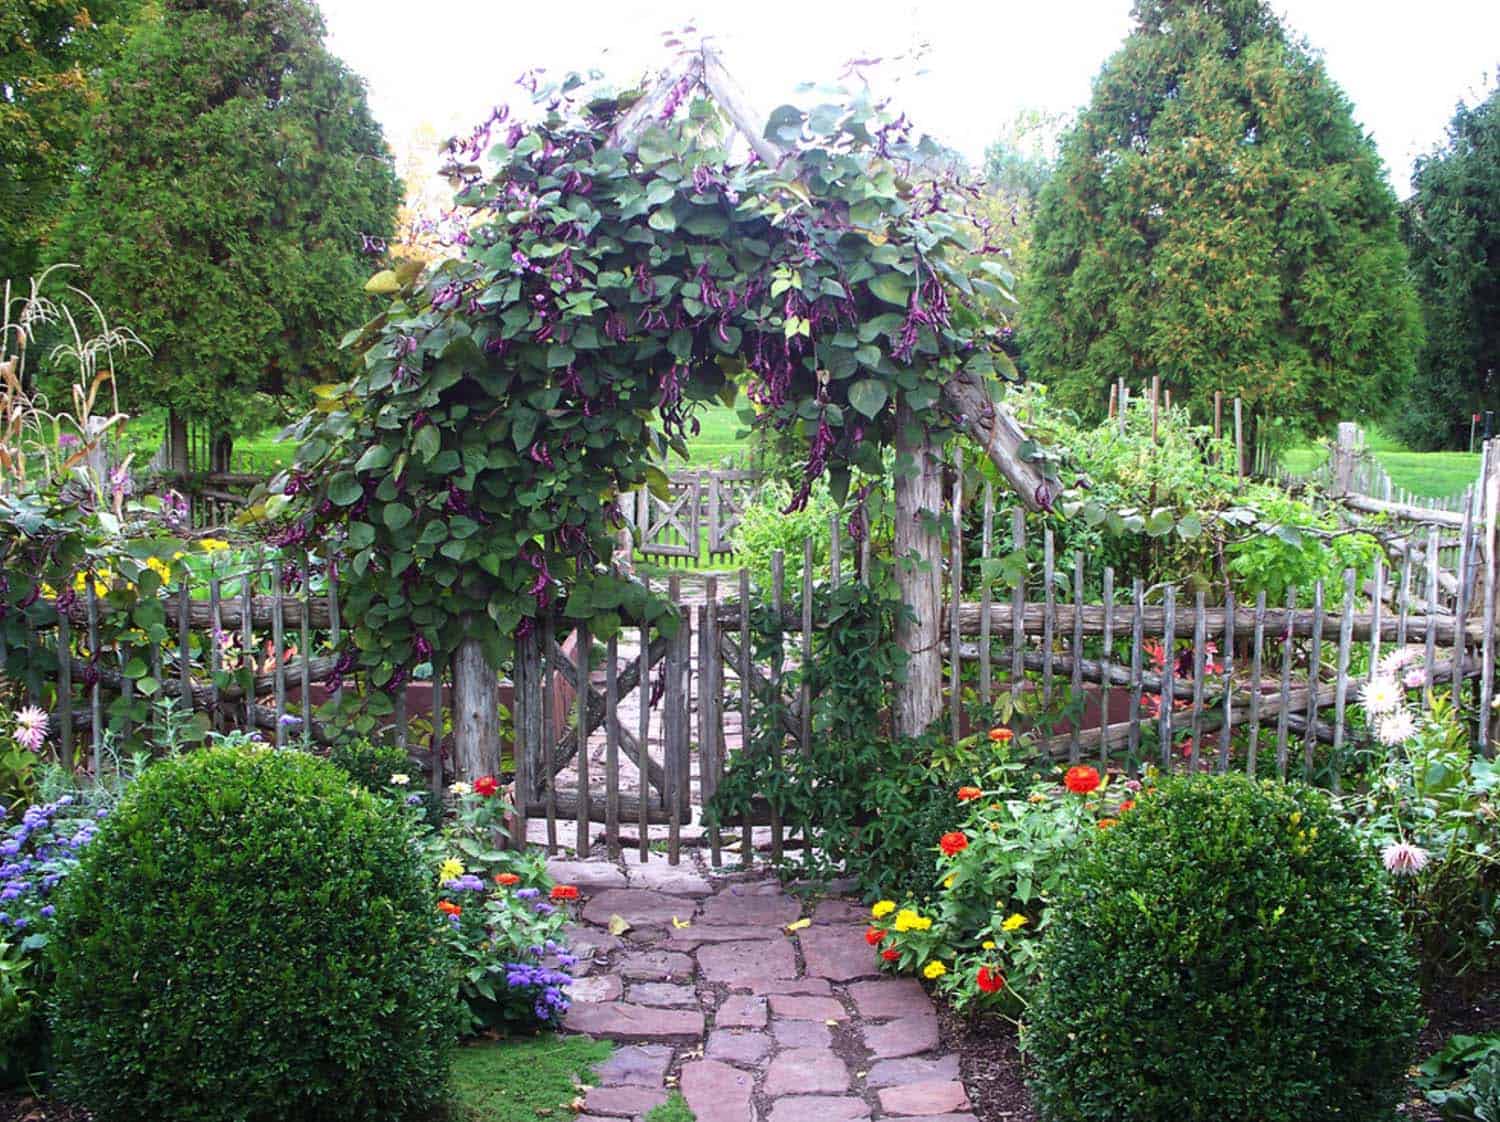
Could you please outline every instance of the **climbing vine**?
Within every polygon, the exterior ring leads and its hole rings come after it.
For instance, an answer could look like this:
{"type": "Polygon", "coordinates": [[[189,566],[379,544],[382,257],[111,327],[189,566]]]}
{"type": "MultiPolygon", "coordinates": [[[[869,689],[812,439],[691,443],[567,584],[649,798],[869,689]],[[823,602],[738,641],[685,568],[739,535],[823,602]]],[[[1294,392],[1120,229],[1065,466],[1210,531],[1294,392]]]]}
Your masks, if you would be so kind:
{"type": "Polygon", "coordinates": [[[864,93],[805,112],[787,105],[773,112],[765,134],[785,155],[775,163],[737,157],[732,130],[715,104],[684,78],[659,102],[643,101],[648,92],[606,93],[572,76],[557,86],[533,86],[536,112],[525,122],[503,108],[450,149],[458,190],[450,222],[458,255],[426,271],[411,265],[372,277],[370,290],[391,295],[390,307],[347,340],[362,362],[351,382],[319,389],[319,408],[296,428],[302,448],[263,505],[282,544],[327,537],[337,544],[355,648],[344,659],[390,690],[416,665],[473,637],[497,666],[545,613],[589,621],[597,635],[665,610],[609,568],[619,492],[667,483],[659,464],[695,430],[697,405],[745,391],[762,423],[805,441],[806,455],[792,482],[795,508],[825,474],[840,503],[856,477],[882,474],[881,448],[894,440],[898,399],[929,430],[952,425],[941,404],[944,381],[1012,376],[998,328],[976,310],[1009,299],[1010,275],[984,253],[984,231],[963,214],[964,187],[932,171],[940,150],[864,93]],[[636,107],[653,107],[636,136],[611,136],[636,107]]]}

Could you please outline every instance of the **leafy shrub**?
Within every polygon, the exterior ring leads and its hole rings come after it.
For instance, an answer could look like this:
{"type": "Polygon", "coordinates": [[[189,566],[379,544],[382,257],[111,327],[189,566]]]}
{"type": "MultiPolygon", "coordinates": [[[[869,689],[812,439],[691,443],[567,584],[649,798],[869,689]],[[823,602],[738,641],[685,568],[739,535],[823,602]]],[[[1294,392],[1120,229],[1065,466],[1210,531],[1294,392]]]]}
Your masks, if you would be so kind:
{"type": "Polygon", "coordinates": [[[779,549],[786,555],[784,568],[788,603],[801,583],[804,558],[804,541],[813,541],[814,574],[826,574],[829,556],[830,518],[838,510],[825,487],[815,488],[806,506],[799,510],[786,511],[793,497],[792,489],[779,480],[768,480],[754,493],[733,533],[734,545],[741,564],[750,570],[751,579],[767,601],[772,585],[772,555],[779,549]]]}
{"type": "Polygon", "coordinates": [[[325,761],[294,752],[208,749],[154,765],[131,787],[63,887],[56,918],[66,937],[52,940],[48,957],[57,976],[54,1036],[67,1090],[102,1119],[156,1117],[206,1122],[283,1119],[401,1119],[419,1116],[442,1100],[454,1010],[440,917],[407,827],[325,761]]]}
{"type": "Polygon", "coordinates": [[[330,746],[328,758],[360,786],[378,797],[398,801],[419,809],[428,824],[435,827],[441,823],[443,810],[441,799],[421,785],[423,777],[415,768],[413,760],[406,750],[394,745],[371,741],[368,737],[346,736],[338,739],[330,746]]]}
{"type": "Polygon", "coordinates": [[[1042,984],[1028,1020],[1026,1046],[1036,1058],[1034,1089],[1043,1116],[1053,1122],[1182,1119],[1297,1122],[1318,1117],[1386,1122],[1393,1115],[1418,1026],[1413,965],[1379,864],[1318,793],[1238,776],[1174,778],[1140,799],[1138,807],[1088,844],[1052,909],[1041,955],[1042,984]]]}
{"type": "MultiPolygon", "coordinates": [[[[1021,764],[1006,763],[995,769],[1007,783],[994,786],[995,774],[957,788],[949,830],[929,838],[924,849],[937,865],[926,906],[918,899],[876,902],[867,938],[889,970],[919,974],[933,981],[960,1012],[990,1012],[1015,1020],[1030,998],[1037,976],[1040,937],[1048,923],[1047,905],[1061,889],[1082,842],[1132,810],[1139,781],[1115,783],[1088,765],[1078,765],[1049,781],[1028,784],[1021,764]]],[[[996,741],[1010,742],[1009,729],[996,729],[996,741]]]]}
{"type": "Polygon", "coordinates": [[[1423,1091],[1428,1102],[1436,1107],[1447,1122],[1500,1122],[1500,1035],[1475,1036],[1456,1035],[1421,1066],[1416,1082],[1423,1091]]]}

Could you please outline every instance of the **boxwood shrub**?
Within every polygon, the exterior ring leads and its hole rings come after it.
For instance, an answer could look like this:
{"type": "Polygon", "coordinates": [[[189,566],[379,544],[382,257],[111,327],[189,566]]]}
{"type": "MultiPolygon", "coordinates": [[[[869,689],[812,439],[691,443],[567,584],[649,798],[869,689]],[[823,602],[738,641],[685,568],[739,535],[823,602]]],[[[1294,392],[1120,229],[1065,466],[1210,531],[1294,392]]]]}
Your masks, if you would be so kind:
{"type": "Polygon", "coordinates": [[[1051,909],[1041,952],[1042,983],[1024,1037],[1034,1061],[1033,1091],[1048,1122],[1192,1122],[1306,1122],[1309,1118],[1390,1122],[1419,1028],[1414,963],[1378,861],[1333,813],[1327,798],[1310,790],[1234,776],[1167,779],[1091,843],[1051,909]]]}
{"type": "Polygon", "coordinates": [[[107,819],[59,898],[59,935],[48,948],[57,975],[53,1035],[64,1091],[104,1120],[162,1118],[180,1122],[408,1119],[422,1117],[443,1099],[456,1009],[432,888],[398,814],[351,786],[348,776],[328,762],[295,752],[214,748],[151,766],[107,819]]]}

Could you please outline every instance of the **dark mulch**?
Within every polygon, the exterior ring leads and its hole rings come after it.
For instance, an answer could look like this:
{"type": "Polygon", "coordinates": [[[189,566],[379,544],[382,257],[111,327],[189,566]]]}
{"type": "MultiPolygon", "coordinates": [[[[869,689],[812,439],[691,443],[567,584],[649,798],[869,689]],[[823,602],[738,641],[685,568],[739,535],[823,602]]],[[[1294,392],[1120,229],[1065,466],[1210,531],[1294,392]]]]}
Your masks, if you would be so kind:
{"type": "Polygon", "coordinates": [[[90,1122],[91,1116],[86,1110],[50,1099],[41,1099],[31,1096],[0,1093],[0,1122],[90,1122]]]}
{"type": "MultiPolygon", "coordinates": [[[[1026,1065],[1018,1049],[1016,1030],[1005,1021],[967,1022],[939,1003],[944,1045],[960,1054],[962,1079],[968,1089],[973,1109],[980,1122],[1037,1122],[1037,1115],[1025,1085],[1026,1065]]],[[[1484,975],[1457,980],[1431,995],[1425,1004],[1426,1025],[1420,1037],[1416,1053],[1419,1062],[1434,1053],[1455,1033],[1476,1034],[1500,1032],[1500,969],[1484,975]]],[[[1414,1085],[1399,1112],[1402,1119],[1417,1122],[1438,1122],[1439,1118],[1414,1085]]]]}
{"type": "Polygon", "coordinates": [[[1002,1020],[968,1021],[955,1015],[949,1007],[938,1002],[943,1048],[959,1053],[962,1079],[968,1091],[973,1111],[981,1122],[1037,1122],[1037,1116],[1025,1085],[1025,1065],[1019,1052],[1015,1027],[1002,1020]]]}

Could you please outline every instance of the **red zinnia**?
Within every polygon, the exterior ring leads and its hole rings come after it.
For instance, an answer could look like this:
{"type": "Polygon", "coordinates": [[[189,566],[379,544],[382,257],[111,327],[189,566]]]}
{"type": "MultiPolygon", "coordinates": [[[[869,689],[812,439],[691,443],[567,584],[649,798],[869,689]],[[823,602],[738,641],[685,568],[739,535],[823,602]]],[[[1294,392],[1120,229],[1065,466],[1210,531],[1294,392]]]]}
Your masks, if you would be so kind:
{"type": "Polygon", "coordinates": [[[473,788],[474,792],[485,798],[495,795],[499,788],[499,784],[496,778],[491,775],[479,777],[474,783],[473,788]]]}
{"type": "Polygon", "coordinates": [[[881,952],[882,959],[889,962],[895,962],[899,957],[899,951],[893,949],[887,949],[881,952]]]}
{"type": "Polygon", "coordinates": [[[966,849],[969,843],[967,836],[958,830],[944,834],[940,839],[940,848],[945,855],[951,857],[966,849]]]}
{"type": "Polygon", "coordinates": [[[957,792],[957,797],[959,801],[970,801],[982,797],[983,792],[980,788],[972,786],[965,786],[959,788],[957,792]]]}
{"type": "Polygon", "coordinates": [[[507,887],[513,886],[520,883],[521,878],[515,874],[506,872],[497,874],[494,878],[497,884],[507,887]]]}
{"type": "Polygon", "coordinates": [[[460,915],[462,910],[461,907],[448,901],[444,900],[438,902],[437,908],[446,914],[456,916],[460,915]]]}
{"type": "Polygon", "coordinates": [[[1123,813],[1132,810],[1136,805],[1134,799],[1127,799],[1121,803],[1119,810],[1123,813]]]}
{"type": "Polygon", "coordinates": [[[996,993],[1005,986],[1005,979],[999,972],[993,971],[987,966],[981,966],[978,970],[976,978],[977,984],[980,990],[986,993],[996,993]]]}
{"type": "Polygon", "coordinates": [[[1100,786],[1101,779],[1097,770],[1090,766],[1084,765],[1076,765],[1069,768],[1065,774],[1064,783],[1067,789],[1071,792],[1082,795],[1088,794],[1100,786]]]}
{"type": "Polygon", "coordinates": [[[557,885],[552,888],[550,898],[555,901],[570,901],[579,899],[579,890],[576,886],[566,885],[557,885]]]}
{"type": "Polygon", "coordinates": [[[866,930],[865,936],[867,943],[871,946],[878,946],[886,936],[886,931],[871,927],[866,930]]]}

